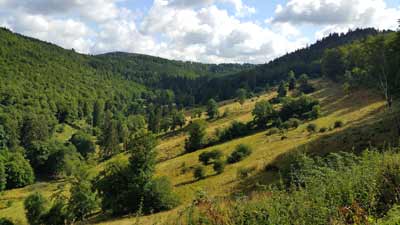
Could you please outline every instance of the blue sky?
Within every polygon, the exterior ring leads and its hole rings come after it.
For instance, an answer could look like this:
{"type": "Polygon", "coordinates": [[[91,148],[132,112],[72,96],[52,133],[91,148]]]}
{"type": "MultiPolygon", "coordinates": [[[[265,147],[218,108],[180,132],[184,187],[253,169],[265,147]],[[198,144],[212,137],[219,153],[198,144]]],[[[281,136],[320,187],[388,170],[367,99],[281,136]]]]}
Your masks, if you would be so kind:
{"type": "Polygon", "coordinates": [[[264,63],[281,55],[307,45],[333,32],[345,32],[350,29],[370,27],[381,29],[397,29],[397,21],[400,17],[400,6],[398,0],[17,0],[0,0],[0,25],[20,33],[54,43],[66,48],[73,48],[81,53],[96,54],[114,51],[133,52],[158,56],[173,59],[213,63],[236,62],[264,63]]]}

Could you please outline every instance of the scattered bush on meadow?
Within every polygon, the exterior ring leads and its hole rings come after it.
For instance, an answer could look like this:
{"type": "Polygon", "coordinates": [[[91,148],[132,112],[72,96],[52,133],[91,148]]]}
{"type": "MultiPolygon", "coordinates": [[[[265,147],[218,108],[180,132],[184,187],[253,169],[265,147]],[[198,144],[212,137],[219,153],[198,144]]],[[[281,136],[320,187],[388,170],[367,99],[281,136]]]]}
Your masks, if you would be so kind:
{"type": "Polygon", "coordinates": [[[211,163],[209,162],[212,160],[219,160],[223,155],[223,153],[219,150],[217,149],[212,151],[206,152],[204,152],[199,155],[199,161],[203,163],[203,165],[207,165],[211,163]]]}
{"type": "Polygon", "coordinates": [[[225,168],[225,162],[222,160],[218,160],[213,163],[213,168],[216,173],[219,174],[223,173],[223,172],[225,168]]]}
{"type": "Polygon", "coordinates": [[[200,180],[205,178],[206,175],[204,174],[206,174],[205,169],[205,167],[201,165],[197,166],[196,166],[193,172],[193,175],[196,180],[200,180]]]}
{"type": "Polygon", "coordinates": [[[344,126],[344,122],[340,120],[338,120],[334,122],[334,126],[335,130],[336,128],[340,128],[344,126]]]}
{"type": "Polygon", "coordinates": [[[231,164],[238,162],[249,156],[252,152],[252,149],[248,146],[244,144],[240,144],[236,146],[235,150],[231,153],[227,159],[227,162],[231,164]]]}
{"type": "Polygon", "coordinates": [[[313,123],[311,123],[307,126],[307,130],[309,133],[313,133],[317,131],[317,125],[313,123]]]}
{"type": "Polygon", "coordinates": [[[250,176],[256,169],[256,167],[239,167],[237,171],[237,175],[238,179],[244,179],[250,176]]]}

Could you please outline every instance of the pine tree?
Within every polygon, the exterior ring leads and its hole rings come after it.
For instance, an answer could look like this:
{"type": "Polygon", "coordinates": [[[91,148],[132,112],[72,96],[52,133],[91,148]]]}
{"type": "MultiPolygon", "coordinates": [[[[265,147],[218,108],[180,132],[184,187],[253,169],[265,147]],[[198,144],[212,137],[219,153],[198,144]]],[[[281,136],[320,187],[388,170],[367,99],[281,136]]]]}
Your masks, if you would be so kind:
{"type": "Polygon", "coordinates": [[[93,110],[92,116],[93,122],[93,127],[101,127],[103,123],[104,113],[104,102],[100,100],[97,100],[94,105],[93,110]]]}
{"type": "Polygon", "coordinates": [[[117,121],[116,121],[112,118],[112,114],[109,110],[108,112],[107,110],[102,129],[102,136],[101,134],[99,145],[100,143],[102,157],[106,159],[110,157],[116,153],[119,149],[119,144],[117,126],[117,121]]]}
{"type": "Polygon", "coordinates": [[[280,84],[279,88],[278,89],[278,96],[279,98],[286,97],[287,95],[287,91],[285,82],[282,81],[280,84]]]}
{"type": "Polygon", "coordinates": [[[295,73],[292,71],[290,71],[288,75],[289,89],[290,90],[294,90],[296,87],[296,80],[295,73]]]}

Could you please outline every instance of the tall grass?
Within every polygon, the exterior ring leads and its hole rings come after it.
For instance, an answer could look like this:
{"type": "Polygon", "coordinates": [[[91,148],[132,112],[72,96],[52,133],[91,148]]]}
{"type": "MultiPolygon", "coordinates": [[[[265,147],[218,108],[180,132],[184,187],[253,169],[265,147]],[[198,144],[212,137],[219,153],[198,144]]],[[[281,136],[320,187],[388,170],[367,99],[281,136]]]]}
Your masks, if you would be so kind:
{"type": "Polygon", "coordinates": [[[213,225],[230,224],[251,225],[256,224],[287,225],[296,224],[300,225],[339,224],[384,224],[387,220],[400,222],[400,214],[397,206],[400,202],[400,154],[393,151],[383,153],[368,150],[359,156],[349,153],[341,153],[331,154],[326,157],[311,158],[301,154],[293,158],[292,162],[288,164],[288,168],[282,170],[282,182],[278,185],[267,187],[253,199],[243,198],[235,200],[210,200],[203,196],[196,199],[190,207],[182,212],[182,216],[170,224],[206,224],[213,225]]]}

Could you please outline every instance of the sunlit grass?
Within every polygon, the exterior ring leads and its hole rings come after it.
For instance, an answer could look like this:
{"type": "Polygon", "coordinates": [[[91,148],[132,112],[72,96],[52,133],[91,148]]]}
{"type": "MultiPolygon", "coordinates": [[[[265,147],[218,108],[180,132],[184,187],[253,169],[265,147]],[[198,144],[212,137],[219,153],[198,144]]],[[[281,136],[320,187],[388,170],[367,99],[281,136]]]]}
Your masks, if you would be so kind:
{"type": "MultiPolygon", "coordinates": [[[[204,190],[211,196],[227,196],[237,191],[241,183],[237,176],[237,170],[242,167],[256,167],[256,173],[261,174],[254,182],[271,183],[277,181],[277,176],[270,173],[261,173],[267,165],[283,154],[317,140],[334,134],[367,121],[375,120],[384,117],[384,102],[375,94],[369,91],[358,91],[348,96],[344,94],[339,85],[324,81],[318,81],[313,83],[318,87],[318,91],[312,94],[321,101],[323,115],[319,119],[302,124],[297,129],[288,131],[285,139],[281,141],[281,134],[267,136],[265,131],[237,139],[188,154],[183,154],[186,135],[180,132],[173,136],[161,139],[158,148],[161,161],[157,166],[156,176],[166,176],[170,178],[183,203],[181,207],[171,211],[138,218],[142,224],[161,224],[170,217],[175,216],[180,209],[192,201],[195,192],[200,189],[204,190]],[[221,175],[216,175],[211,166],[207,166],[207,178],[199,181],[194,180],[191,168],[199,164],[198,155],[203,152],[215,149],[220,149],[226,157],[234,150],[235,146],[243,143],[249,145],[254,151],[249,157],[238,163],[226,166],[225,170],[221,175]],[[309,134],[306,130],[308,123],[314,123],[319,127],[327,127],[328,131],[324,133],[309,134]],[[344,122],[343,128],[329,130],[338,119],[344,122]],[[183,174],[183,167],[187,168],[183,174]]],[[[252,119],[251,112],[256,102],[261,99],[271,99],[275,93],[269,93],[260,97],[247,100],[243,106],[236,102],[230,102],[220,107],[221,115],[228,107],[230,112],[227,117],[208,122],[207,134],[211,135],[215,134],[215,129],[225,127],[235,120],[246,122],[252,119]]],[[[22,189],[7,191],[2,197],[2,202],[12,199],[16,200],[13,205],[6,209],[0,209],[0,217],[5,216],[25,221],[23,211],[22,202],[24,197],[37,190],[41,192],[49,194],[54,190],[55,184],[43,183],[34,190],[29,187],[22,189]]],[[[103,224],[135,224],[136,218],[127,217],[102,223],[103,224]]],[[[127,158],[125,154],[120,154],[111,160],[123,160],[127,158]]],[[[104,163],[100,163],[93,171],[99,171],[104,168],[104,163]]],[[[57,137],[63,140],[73,134],[67,133],[57,137]]],[[[341,144],[333,142],[329,144],[331,149],[341,144]]],[[[71,132],[69,128],[64,132],[71,132]]],[[[256,185],[254,183],[248,185],[256,185]]]]}

